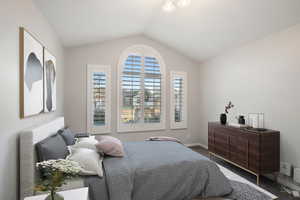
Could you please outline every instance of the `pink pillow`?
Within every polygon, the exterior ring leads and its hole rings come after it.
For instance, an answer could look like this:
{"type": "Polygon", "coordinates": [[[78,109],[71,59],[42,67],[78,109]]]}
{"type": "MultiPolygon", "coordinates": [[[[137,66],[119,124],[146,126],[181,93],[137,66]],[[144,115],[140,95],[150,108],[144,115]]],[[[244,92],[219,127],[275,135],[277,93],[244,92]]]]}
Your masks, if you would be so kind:
{"type": "Polygon", "coordinates": [[[122,143],[120,140],[114,137],[108,136],[96,136],[95,139],[98,140],[98,143],[96,144],[95,145],[98,151],[99,152],[103,153],[107,155],[118,157],[123,157],[124,155],[124,151],[122,143]]]}

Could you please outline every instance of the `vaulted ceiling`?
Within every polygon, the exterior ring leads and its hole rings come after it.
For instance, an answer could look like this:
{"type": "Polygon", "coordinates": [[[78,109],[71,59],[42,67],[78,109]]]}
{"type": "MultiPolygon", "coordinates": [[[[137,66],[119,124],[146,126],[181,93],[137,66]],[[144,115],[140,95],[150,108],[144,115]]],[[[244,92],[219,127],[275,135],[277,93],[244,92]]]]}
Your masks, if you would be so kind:
{"type": "Polygon", "coordinates": [[[198,61],[202,61],[228,50],[242,45],[246,43],[263,37],[298,23],[300,23],[300,0],[193,0],[189,7],[182,8],[170,13],[163,12],[161,8],[165,0],[34,0],[37,5],[48,19],[59,36],[64,45],[68,47],[109,40],[132,35],[143,34],[149,37],[169,46],[198,61]]]}

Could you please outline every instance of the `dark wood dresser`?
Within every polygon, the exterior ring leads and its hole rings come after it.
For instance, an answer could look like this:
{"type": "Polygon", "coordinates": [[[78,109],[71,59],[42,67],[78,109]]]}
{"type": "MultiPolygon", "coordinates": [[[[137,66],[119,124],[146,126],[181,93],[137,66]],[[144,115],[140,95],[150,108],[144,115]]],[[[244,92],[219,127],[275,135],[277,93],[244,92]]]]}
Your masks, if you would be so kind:
{"type": "Polygon", "coordinates": [[[247,128],[238,128],[226,125],[222,125],[216,122],[210,122],[208,125],[208,147],[210,155],[215,156],[233,164],[257,176],[257,184],[259,184],[259,176],[263,174],[267,174],[277,172],[279,171],[280,161],[280,132],[278,131],[268,130],[261,132],[245,129],[247,128]]]}

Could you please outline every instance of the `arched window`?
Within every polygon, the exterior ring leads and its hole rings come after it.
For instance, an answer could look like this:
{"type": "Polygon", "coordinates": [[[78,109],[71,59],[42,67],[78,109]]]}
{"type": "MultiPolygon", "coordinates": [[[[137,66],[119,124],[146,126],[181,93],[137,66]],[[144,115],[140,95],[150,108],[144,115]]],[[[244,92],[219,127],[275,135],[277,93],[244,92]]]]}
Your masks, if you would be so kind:
{"type": "Polygon", "coordinates": [[[139,131],[156,130],[165,128],[165,71],[165,65],[163,59],[157,51],[150,47],[142,45],[137,45],[128,48],[122,53],[119,64],[118,82],[119,86],[118,91],[118,132],[139,131]]]}

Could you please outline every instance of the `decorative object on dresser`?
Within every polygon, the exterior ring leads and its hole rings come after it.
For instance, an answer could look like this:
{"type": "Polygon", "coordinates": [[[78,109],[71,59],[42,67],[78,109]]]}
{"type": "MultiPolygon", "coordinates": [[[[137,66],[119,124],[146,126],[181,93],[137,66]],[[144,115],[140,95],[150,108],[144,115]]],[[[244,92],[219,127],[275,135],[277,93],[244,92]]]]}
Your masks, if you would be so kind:
{"type": "Polygon", "coordinates": [[[262,113],[249,113],[248,118],[248,125],[253,128],[258,129],[264,129],[264,114],[262,113]]]}
{"type": "Polygon", "coordinates": [[[280,161],[280,132],[278,131],[269,130],[265,129],[265,131],[255,131],[255,129],[250,130],[246,128],[238,128],[221,124],[216,122],[209,122],[208,127],[208,147],[210,155],[217,157],[237,166],[257,176],[257,184],[259,184],[259,176],[263,174],[267,174],[277,172],[279,171],[280,161]]]}
{"type": "Polygon", "coordinates": [[[222,113],[220,116],[220,123],[224,125],[227,123],[227,115],[225,114],[228,114],[230,109],[234,107],[234,106],[230,100],[228,104],[228,105],[225,106],[225,113],[222,113]]]}
{"type": "MultiPolygon", "coordinates": [[[[64,200],[89,200],[88,192],[88,188],[87,187],[83,187],[83,188],[76,189],[63,191],[62,192],[58,192],[60,195],[64,197],[64,200]]],[[[47,195],[39,195],[35,196],[27,197],[23,200],[45,200],[45,199],[47,195]]]]}
{"type": "Polygon", "coordinates": [[[224,113],[223,112],[220,116],[220,122],[223,126],[224,125],[227,123],[227,115],[224,113]]]}
{"type": "Polygon", "coordinates": [[[238,123],[242,125],[245,125],[246,121],[245,122],[245,117],[242,115],[241,114],[238,118],[238,123]]]}
{"type": "Polygon", "coordinates": [[[50,191],[50,194],[44,199],[47,200],[64,200],[64,197],[58,193],[57,192],[58,188],[62,187],[65,182],[67,179],[71,179],[79,175],[81,169],[80,165],[76,162],[68,160],[63,159],[60,159],[56,160],[50,160],[41,162],[36,164],[37,169],[40,171],[42,181],[35,187],[35,191],[46,192],[50,191]]]}

